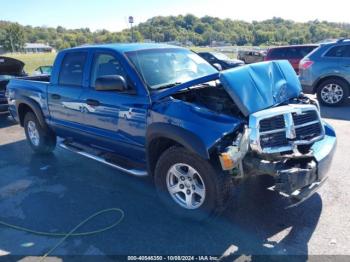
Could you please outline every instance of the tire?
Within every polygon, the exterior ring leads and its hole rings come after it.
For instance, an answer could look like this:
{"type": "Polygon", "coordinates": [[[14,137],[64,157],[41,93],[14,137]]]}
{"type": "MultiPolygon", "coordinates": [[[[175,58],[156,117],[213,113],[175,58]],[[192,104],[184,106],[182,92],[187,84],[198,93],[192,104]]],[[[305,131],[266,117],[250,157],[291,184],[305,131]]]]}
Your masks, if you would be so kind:
{"type": "Polygon", "coordinates": [[[342,104],[348,99],[349,95],[349,84],[344,80],[336,78],[331,78],[320,83],[317,90],[317,97],[320,103],[326,106],[338,106],[342,104]],[[327,93],[329,94],[327,97],[327,93]],[[328,93],[331,92],[331,94],[328,93]]]}
{"type": "Polygon", "coordinates": [[[161,200],[168,208],[172,212],[179,216],[199,221],[207,220],[214,217],[223,211],[230,200],[231,193],[233,190],[232,178],[224,174],[213,167],[211,163],[201,158],[197,155],[181,147],[176,146],[170,148],[163,153],[156,164],[154,179],[157,192],[161,200]],[[177,188],[172,195],[170,192],[171,188],[177,188]],[[188,197],[192,200],[187,202],[188,197]]]}
{"type": "Polygon", "coordinates": [[[25,133],[27,141],[34,152],[40,154],[48,154],[52,152],[55,148],[56,144],[56,137],[52,131],[47,128],[42,127],[34,113],[28,111],[24,118],[24,125],[25,133]]]}

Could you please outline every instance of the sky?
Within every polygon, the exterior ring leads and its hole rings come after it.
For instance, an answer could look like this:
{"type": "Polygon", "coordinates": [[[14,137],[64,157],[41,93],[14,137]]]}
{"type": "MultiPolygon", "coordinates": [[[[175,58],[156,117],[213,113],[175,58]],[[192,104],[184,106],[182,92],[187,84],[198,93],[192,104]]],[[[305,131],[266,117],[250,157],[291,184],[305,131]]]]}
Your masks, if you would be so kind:
{"type": "Polygon", "coordinates": [[[105,29],[112,31],[119,31],[128,27],[128,16],[132,15],[135,19],[135,24],[146,21],[149,18],[160,15],[164,16],[171,15],[187,14],[190,13],[200,17],[207,15],[223,18],[237,19],[250,22],[254,20],[259,21],[274,17],[281,17],[285,19],[290,19],[299,22],[304,22],[317,19],[321,21],[325,20],[333,22],[345,22],[350,23],[350,18],[349,14],[350,4],[349,0],[333,0],[329,1],[313,0],[241,0],[238,1],[232,0],[143,0],[66,0],[0,0],[0,20],[17,22],[23,25],[56,27],[59,25],[71,29],[88,27],[92,30],[105,29]]]}

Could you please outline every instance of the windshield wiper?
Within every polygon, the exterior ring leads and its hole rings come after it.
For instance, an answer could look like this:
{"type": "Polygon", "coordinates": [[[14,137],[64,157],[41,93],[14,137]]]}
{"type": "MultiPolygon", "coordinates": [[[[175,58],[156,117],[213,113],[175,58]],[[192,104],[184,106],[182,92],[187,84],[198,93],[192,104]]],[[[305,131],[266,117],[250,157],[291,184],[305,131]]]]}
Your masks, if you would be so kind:
{"type": "Polygon", "coordinates": [[[169,88],[182,84],[182,82],[174,82],[176,83],[167,84],[156,88],[156,90],[164,89],[169,88]]]}

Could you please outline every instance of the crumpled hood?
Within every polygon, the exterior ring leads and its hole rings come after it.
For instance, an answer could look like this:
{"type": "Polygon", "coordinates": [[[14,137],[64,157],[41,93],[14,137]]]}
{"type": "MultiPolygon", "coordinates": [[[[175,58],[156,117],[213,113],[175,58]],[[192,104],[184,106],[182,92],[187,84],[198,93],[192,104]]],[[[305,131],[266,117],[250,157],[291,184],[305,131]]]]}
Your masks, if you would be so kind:
{"type": "Polygon", "coordinates": [[[151,96],[153,101],[169,96],[179,91],[193,86],[220,79],[221,83],[230,96],[245,116],[282,103],[292,98],[298,97],[301,92],[301,86],[298,78],[289,62],[285,60],[276,61],[262,62],[239,67],[213,74],[189,81],[171,88],[155,92],[151,96]]]}
{"type": "Polygon", "coordinates": [[[301,90],[301,86],[298,78],[294,70],[288,61],[283,60],[281,61],[274,61],[257,63],[228,70],[221,72],[219,78],[223,86],[240,109],[245,116],[287,101],[292,98],[300,96],[301,90]]]}

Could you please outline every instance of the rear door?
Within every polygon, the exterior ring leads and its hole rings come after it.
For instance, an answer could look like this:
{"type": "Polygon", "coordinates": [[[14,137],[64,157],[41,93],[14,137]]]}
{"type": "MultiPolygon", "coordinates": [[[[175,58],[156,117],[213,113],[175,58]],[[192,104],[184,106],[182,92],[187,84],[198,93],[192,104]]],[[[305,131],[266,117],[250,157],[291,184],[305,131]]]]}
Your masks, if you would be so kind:
{"type": "MultiPolygon", "coordinates": [[[[60,134],[63,130],[70,133],[82,133],[84,121],[84,108],[82,104],[81,98],[84,88],[84,80],[87,64],[88,52],[80,51],[76,51],[72,52],[67,52],[64,56],[60,65],[56,65],[60,67],[57,77],[48,88],[48,103],[51,120],[54,127],[58,129],[58,134],[60,134]]],[[[65,136],[67,136],[66,132],[65,136]]]]}
{"type": "Polygon", "coordinates": [[[350,76],[350,45],[348,44],[344,44],[346,45],[339,46],[336,50],[338,51],[334,53],[333,54],[337,56],[339,60],[339,69],[341,73],[342,76],[345,76],[349,82],[350,76]]]}
{"type": "Polygon", "coordinates": [[[324,63],[320,63],[322,66],[319,70],[320,75],[335,75],[344,76],[349,78],[350,72],[350,46],[346,44],[342,44],[344,45],[338,45],[334,46],[327,50],[323,56],[322,61],[324,63]]]}

